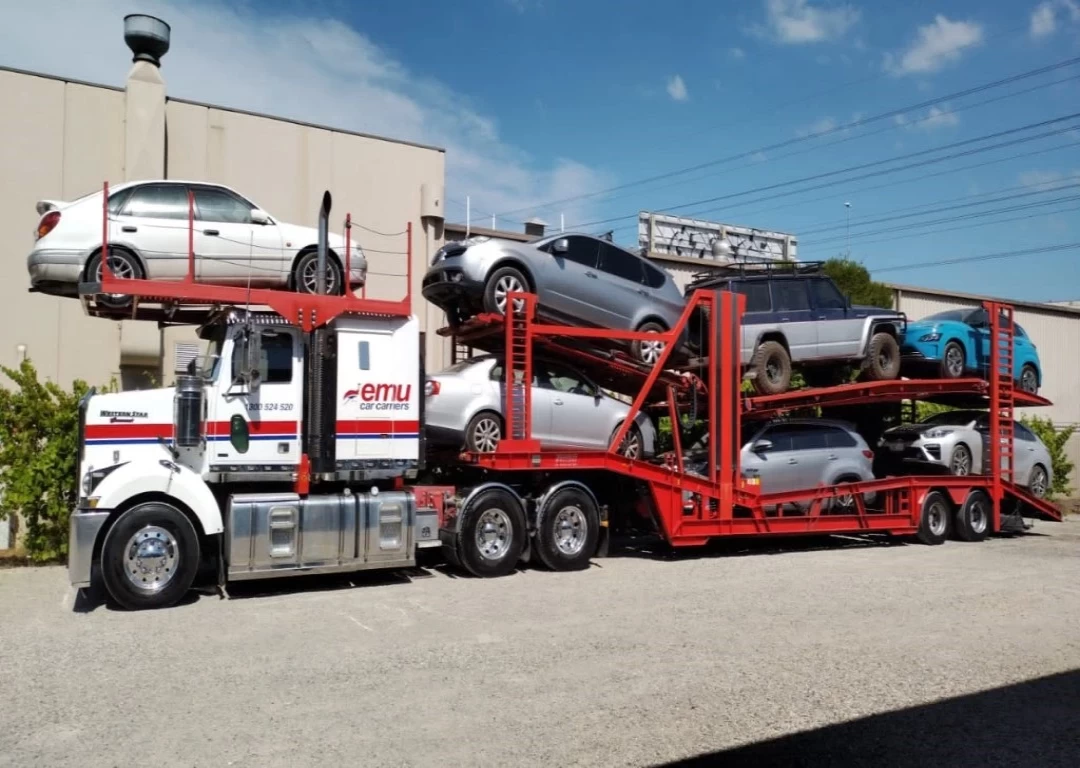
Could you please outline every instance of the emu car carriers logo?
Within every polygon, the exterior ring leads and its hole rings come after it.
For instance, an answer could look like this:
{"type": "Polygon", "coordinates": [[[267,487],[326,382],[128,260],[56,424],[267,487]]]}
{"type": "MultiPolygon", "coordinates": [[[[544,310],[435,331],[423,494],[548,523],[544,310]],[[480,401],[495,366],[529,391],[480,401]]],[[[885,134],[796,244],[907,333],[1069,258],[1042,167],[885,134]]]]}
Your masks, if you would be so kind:
{"type": "Polygon", "coordinates": [[[384,411],[399,411],[408,410],[412,384],[394,384],[369,382],[344,392],[343,403],[359,402],[359,409],[363,411],[369,410],[384,411]]]}

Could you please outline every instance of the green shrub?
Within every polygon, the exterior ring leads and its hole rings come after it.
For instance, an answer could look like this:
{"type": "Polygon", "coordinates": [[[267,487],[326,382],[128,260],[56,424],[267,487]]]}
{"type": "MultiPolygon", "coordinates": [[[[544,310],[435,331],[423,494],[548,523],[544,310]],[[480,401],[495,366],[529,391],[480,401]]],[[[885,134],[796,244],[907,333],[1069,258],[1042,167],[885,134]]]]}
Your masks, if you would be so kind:
{"type": "Polygon", "coordinates": [[[69,513],[77,501],[78,425],[77,403],[89,388],[85,382],[76,381],[68,391],[51,382],[41,382],[32,363],[27,359],[16,369],[0,368],[15,387],[0,390],[0,521],[19,512],[26,523],[24,546],[34,562],[48,562],[66,557],[69,513]]]}
{"type": "Polygon", "coordinates": [[[1052,485],[1049,491],[1049,497],[1068,496],[1072,489],[1069,484],[1074,465],[1067,457],[1065,450],[1066,445],[1075,431],[1075,427],[1055,428],[1052,421],[1048,418],[1030,415],[1025,415],[1019,421],[1026,426],[1045,444],[1050,455],[1052,467],[1052,485]]]}

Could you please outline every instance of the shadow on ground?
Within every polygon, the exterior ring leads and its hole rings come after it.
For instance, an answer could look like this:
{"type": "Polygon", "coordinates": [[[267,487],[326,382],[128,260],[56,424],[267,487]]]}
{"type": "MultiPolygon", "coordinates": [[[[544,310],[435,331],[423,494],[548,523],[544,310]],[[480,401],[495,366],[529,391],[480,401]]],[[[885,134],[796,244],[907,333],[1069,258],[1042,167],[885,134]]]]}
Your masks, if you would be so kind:
{"type": "Polygon", "coordinates": [[[702,768],[706,766],[885,766],[929,768],[933,766],[1080,766],[1080,669],[1068,672],[982,692],[864,718],[665,764],[661,768],[702,768]]]}

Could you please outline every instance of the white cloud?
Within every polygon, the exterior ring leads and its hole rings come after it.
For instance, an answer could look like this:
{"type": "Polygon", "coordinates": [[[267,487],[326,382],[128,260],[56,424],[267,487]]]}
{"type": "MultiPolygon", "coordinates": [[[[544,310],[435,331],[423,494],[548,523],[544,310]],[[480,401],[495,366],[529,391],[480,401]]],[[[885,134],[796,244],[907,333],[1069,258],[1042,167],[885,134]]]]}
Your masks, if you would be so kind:
{"type": "Polygon", "coordinates": [[[850,5],[824,7],[820,5],[813,5],[807,0],[765,0],[766,21],[764,26],[758,25],[750,30],[757,34],[787,44],[814,43],[835,40],[844,36],[859,20],[860,14],[858,9],[850,5]]]}
{"type": "Polygon", "coordinates": [[[1032,11],[1029,30],[1030,36],[1034,39],[1040,39],[1054,34],[1058,30],[1059,12],[1068,15],[1068,20],[1073,23],[1080,22],[1080,3],[1076,0],[1045,0],[1032,11]]]}
{"type": "Polygon", "coordinates": [[[1074,182],[1080,181],[1080,168],[1067,172],[1052,170],[1031,170],[1020,173],[1018,179],[1021,185],[1039,190],[1064,189],[1074,182]]]}
{"type": "Polygon", "coordinates": [[[681,102],[688,100],[689,96],[687,88],[683,80],[680,75],[676,74],[668,80],[666,88],[668,95],[675,101],[681,102]]]}
{"type": "Polygon", "coordinates": [[[733,47],[729,49],[728,53],[731,58],[736,60],[740,60],[745,58],[745,52],[742,48],[738,47],[733,47]]]}
{"type": "Polygon", "coordinates": [[[903,113],[894,116],[893,121],[896,125],[911,130],[930,131],[943,128],[956,127],[960,122],[960,117],[945,103],[941,106],[932,106],[922,115],[903,113]]]}
{"type": "Polygon", "coordinates": [[[808,136],[820,134],[835,130],[838,124],[836,120],[830,116],[826,116],[805,127],[796,130],[797,136],[808,136]]]}
{"type": "MultiPolygon", "coordinates": [[[[410,71],[393,53],[344,23],[321,16],[269,14],[248,4],[234,6],[178,0],[157,3],[151,11],[172,25],[172,48],[163,60],[162,71],[170,95],[446,148],[448,196],[470,196],[477,210],[498,212],[528,207],[547,200],[594,191],[611,185],[612,178],[568,157],[540,161],[501,136],[496,118],[471,104],[467,96],[424,74],[410,71]]],[[[31,4],[16,3],[6,9],[5,23],[0,26],[0,63],[94,82],[121,85],[130,67],[130,54],[123,43],[120,21],[125,13],[146,11],[145,4],[134,0],[104,0],[96,3],[71,3],[62,14],[43,14],[31,4]]],[[[568,206],[564,212],[573,219],[590,216],[588,211],[568,206]]]]}
{"type": "Polygon", "coordinates": [[[983,39],[983,30],[981,25],[972,21],[952,21],[943,15],[938,14],[933,23],[919,27],[916,39],[907,50],[898,55],[886,54],[884,63],[886,69],[896,75],[901,75],[936,72],[945,66],[960,59],[966,50],[980,44],[983,39]]]}

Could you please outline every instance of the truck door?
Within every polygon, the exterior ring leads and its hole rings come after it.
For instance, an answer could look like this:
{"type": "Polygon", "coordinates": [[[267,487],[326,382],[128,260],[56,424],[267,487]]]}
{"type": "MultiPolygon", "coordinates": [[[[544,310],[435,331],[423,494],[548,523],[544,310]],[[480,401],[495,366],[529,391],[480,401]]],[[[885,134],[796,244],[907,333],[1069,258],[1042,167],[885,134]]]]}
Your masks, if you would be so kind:
{"type": "Polygon", "coordinates": [[[302,346],[296,330],[291,328],[256,328],[251,332],[259,336],[256,359],[249,361],[258,372],[258,385],[253,387],[242,382],[247,345],[238,332],[233,336],[219,367],[219,394],[210,404],[207,430],[210,471],[257,473],[291,471],[299,465],[301,404],[303,375],[302,346]]]}

